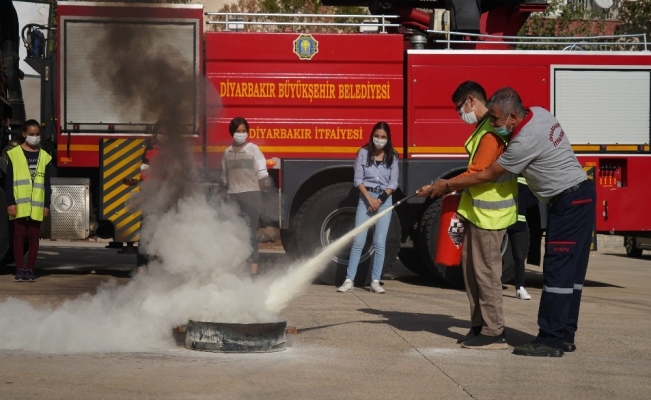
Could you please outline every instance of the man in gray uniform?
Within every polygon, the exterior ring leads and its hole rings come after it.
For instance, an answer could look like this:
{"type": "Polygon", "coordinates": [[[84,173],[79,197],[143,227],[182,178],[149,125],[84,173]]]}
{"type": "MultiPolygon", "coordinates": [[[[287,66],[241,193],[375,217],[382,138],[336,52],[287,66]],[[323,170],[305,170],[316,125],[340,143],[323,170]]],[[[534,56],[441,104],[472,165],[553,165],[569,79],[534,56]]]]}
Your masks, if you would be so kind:
{"type": "Polygon", "coordinates": [[[541,202],[550,203],[543,270],[544,285],[538,315],[539,333],[535,341],[514,348],[513,354],[531,356],[558,357],[575,350],[574,340],[577,327],[581,296],[588,262],[592,231],[595,219],[595,187],[579,163],[559,122],[551,113],[540,107],[524,108],[518,94],[512,88],[502,88],[493,94],[487,105],[492,125],[496,132],[511,133],[511,141],[504,154],[486,170],[458,178],[436,181],[431,187],[431,197],[438,196],[450,190],[457,190],[493,180],[507,172],[524,175],[532,191],[541,202]]]}

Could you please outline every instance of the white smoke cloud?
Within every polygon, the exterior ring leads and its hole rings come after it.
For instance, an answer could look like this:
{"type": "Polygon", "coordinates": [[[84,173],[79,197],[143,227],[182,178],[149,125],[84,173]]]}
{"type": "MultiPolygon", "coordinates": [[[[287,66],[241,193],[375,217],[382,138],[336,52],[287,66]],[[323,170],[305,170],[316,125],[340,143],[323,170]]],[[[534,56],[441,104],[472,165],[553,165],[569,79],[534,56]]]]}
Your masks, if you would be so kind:
{"type": "MultiPolygon", "coordinates": [[[[119,285],[113,280],[100,286],[96,294],[86,294],[57,306],[34,307],[24,301],[12,298],[0,304],[0,349],[64,352],[146,351],[168,349],[175,346],[172,328],[186,324],[188,320],[237,323],[274,322],[282,319],[280,314],[290,301],[307,289],[314,278],[336,253],[362,229],[368,228],[380,215],[352,231],[311,260],[294,264],[287,270],[267,273],[254,279],[250,277],[247,259],[251,251],[247,227],[238,214],[238,207],[229,203],[220,195],[209,197],[204,191],[183,183],[153,178],[153,183],[143,186],[144,198],[154,198],[143,208],[148,211],[140,242],[152,256],[147,275],[138,275],[125,285],[119,285]],[[181,194],[176,202],[171,202],[175,194],[181,194]]],[[[167,158],[163,152],[161,160],[183,161],[179,158],[167,158]]]]}
{"type": "MultiPolygon", "coordinates": [[[[175,58],[168,53],[143,55],[136,60],[121,54],[118,50],[126,33],[118,31],[110,34],[99,48],[103,54],[111,54],[111,62],[97,62],[96,76],[105,78],[106,90],[116,94],[124,104],[132,104],[137,96],[145,122],[155,120],[164,114],[169,120],[165,132],[162,151],[151,161],[150,178],[141,184],[141,191],[132,202],[142,208],[144,223],[139,243],[151,257],[148,274],[135,276],[128,284],[120,285],[114,280],[100,286],[95,294],[86,294],[57,306],[33,306],[22,300],[11,298],[0,304],[0,349],[25,350],[44,352],[83,352],[146,351],[166,349],[176,346],[172,329],[190,320],[233,323],[274,322],[282,319],[280,314],[290,301],[306,290],[319,271],[329,263],[330,257],[359,231],[351,232],[346,239],[333,243],[328,251],[311,260],[269,272],[254,279],[250,277],[247,259],[251,252],[248,227],[239,215],[238,207],[228,202],[223,194],[211,193],[208,187],[191,182],[215,182],[214,172],[202,170],[193,158],[188,139],[174,123],[192,115],[191,102],[177,100],[181,98],[191,99],[194,81],[168,63],[175,58]],[[127,66],[151,77],[152,82],[166,82],[165,86],[139,80],[141,74],[121,73],[116,65],[127,66]]],[[[216,97],[208,84],[209,96],[216,97]]],[[[363,229],[375,222],[373,218],[363,229]]]]}

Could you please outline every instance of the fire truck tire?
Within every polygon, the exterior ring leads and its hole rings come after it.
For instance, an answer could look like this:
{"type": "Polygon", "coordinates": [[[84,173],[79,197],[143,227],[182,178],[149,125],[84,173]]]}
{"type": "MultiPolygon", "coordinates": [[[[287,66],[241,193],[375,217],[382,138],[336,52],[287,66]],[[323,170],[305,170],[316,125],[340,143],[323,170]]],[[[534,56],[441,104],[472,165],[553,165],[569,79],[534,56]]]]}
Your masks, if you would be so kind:
{"type": "MultiPolygon", "coordinates": [[[[294,220],[294,233],[297,240],[297,249],[299,254],[304,257],[310,257],[326,246],[354,228],[354,222],[358,196],[358,190],[349,183],[338,183],[322,189],[309,198],[299,209],[294,220]]],[[[350,249],[348,244],[337,256],[333,258],[317,277],[316,282],[328,285],[341,285],[345,279],[350,249]]],[[[382,275],[388,270],[396,259],[400,246],[400,225],[397,214],[393,212],[386,243],[385,257],[382,275]]],[[[370,283],[371,268],[373,260],[371,227],[364,248],[355,280],[355,286],[364,286],[370,283]]]]}
{"type": "Polygon", "coordinates": [[[298,249],[298,245],[297,240],[291,229],[281,229],[280,234],[281,242],[287,256],[292,260],[298,260],[301,256],[298,249]]]}
{"type": "MultiPolygon", "coordinates": [[[[456,288],[464,288],[464,280],[461,265],[451,267],[441,266],[437,266],[434,262],[438,238],[438,232],[441,210],[442,198],[437,198],[426,210],[421,219],[418,229],[418,242],[425,244],[419,247],[420,256],[426,268],[437,278],[443,281],[450,286],[456,288]]],[[[510,282],[514,277],[513,262],[510,245],[506,234],[500,250],[502,255],[502,283],[510,282]]]]}
{"type": "Polygon", "coordinates": [[[642,255],[643,250],[637,247],[637,242],[634,236],[625,236],[624,239],[624,244],[627,256],[637,258],[637,257],[641,257],[642,255]]]}
{"type": "Polygon", "coordinates": [[[409,270],[414,273],[423,277],[432,277],[433,275],[431,271],[427,267],[423,261],[421,257],[417,248],[401,248],[398,254],[398,257],[404,266],[409,270]]]}

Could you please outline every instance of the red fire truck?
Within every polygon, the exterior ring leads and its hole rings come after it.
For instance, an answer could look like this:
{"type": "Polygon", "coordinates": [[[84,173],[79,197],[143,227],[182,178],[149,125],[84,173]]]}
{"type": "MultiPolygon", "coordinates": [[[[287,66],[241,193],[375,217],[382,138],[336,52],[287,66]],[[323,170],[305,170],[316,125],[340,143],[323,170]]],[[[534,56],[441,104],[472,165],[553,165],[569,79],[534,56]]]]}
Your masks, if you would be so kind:
{"type": "MultiPolygon", "coordinates": [[[[458,84],[466,80],[480,81],[489,94],[503,86],[514,87],[528,105],[548,107],[561,122],[579,158],[597,184],[598,210],[595,232],[646,237],[651,229],[651,216],[639,209],[646,206],[649,196],[645,171],[651,165],[650,139],[651,55],[642,51],[513,51],[509,37],[515,34],[532,11],[541,11],[547,6],[539,3],[482,2],[481,10],[474,1],[447,1],[448,8],[429,13],[417,8],[445,8],[443,2],[369,4],[370,14],[355,28],[365,32],[314,33],[310,15],[280,16],[206,13],[200,6],[59,2],[56,77],[56,159],[58,180],[53,198],[52,236],[88,236],[92,230],[112,236],[116,242],[136,243],[140,216],[123,208],[128,195],[137,188],[122,183],[136,177],[144,139],[155,121],[146,119],[136,108],[116,107],[116,100],[92,72],[98,62],[98,35],[110,28],[132,25],[149,38],[146,45],[123,40],[121,53],[128,57],[113,58],[109,49],[101,62],[129,73],[128,65],[147,60],[151,54],[169,54],[176,66],[190,74],[197,90],[191,100],[193,113],[183,121],[193,148],[202,158],[208,176],[219,176],[220,158],[231,139],[226,124],[235,116],[245,116],[251,122],[250,138],[263,150],[277,188],[277,221],[285,251],[293,258],[308,257],[352,228],[357,194],[352,184],[354,155],[363,146],[377,120],[391,125],[393,142],[400,155],[400,198],[434,179],[451,177],[466,169],[467,159],[463,145],[472,130],[460,120],[449,98],[458,84]],[[285,30],[260,32],[276,24],[285,30]]],[[[385,264],[387,269],[398,256],[409,269],[421,275],[434,275],[457,287],[462,284],[460,267],[435,264],[442,200],[414,199],[396,209],[389,232],[385,264]]],[[[347,250],[334,258],[320,278],[328,284],[343,281],[347,262],[347,250]]],[[[369,240],[358,273],[358,281],[367,281],[373,254],[369,240]]],[[[505,242],[504,280],[513,277],[505,242]]],[[[350,29],[350,25],[331,20],[330,25],[350,29]]],[[[550,132],[550,140],[557,140],[560,132],[550,132]]],[[[346,0],[331,0],[332,4],[346,5],[346,0]]]]}

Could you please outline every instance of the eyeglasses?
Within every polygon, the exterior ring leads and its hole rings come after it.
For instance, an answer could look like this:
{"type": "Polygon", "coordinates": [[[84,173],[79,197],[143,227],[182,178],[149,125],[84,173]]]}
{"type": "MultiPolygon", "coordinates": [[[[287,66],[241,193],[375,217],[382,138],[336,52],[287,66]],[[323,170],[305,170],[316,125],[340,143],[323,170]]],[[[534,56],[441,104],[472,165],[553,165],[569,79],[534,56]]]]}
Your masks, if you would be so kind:
{"type": "Polygon", "coordinates": [[[460,104],[456,107],[456,110],[459,115],[463,114],[462,113],[461,109],[465,106],[468,100],[466,99],[465,101],[460,104]]]}

